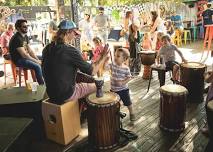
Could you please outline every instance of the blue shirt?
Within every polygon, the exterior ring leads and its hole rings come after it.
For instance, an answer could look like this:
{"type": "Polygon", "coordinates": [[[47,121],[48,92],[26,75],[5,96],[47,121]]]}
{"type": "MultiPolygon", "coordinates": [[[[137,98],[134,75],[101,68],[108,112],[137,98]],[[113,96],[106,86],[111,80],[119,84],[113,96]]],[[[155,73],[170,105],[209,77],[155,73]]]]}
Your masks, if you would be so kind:
{"type": "Polygon", "coordinates": [[[208,9],[204,11],[203,11],[202,15],[203,19],[203,23],[204,25],[208,25],[213,24],[212,18],[213,12],[213,10],[209,9],[208,9]]]}
{"type": "Polygon", "coordinates": [[[183,27],[182,18],[180,15],[174,15],[176,16],[171,16],[171,21],[175,23],[174,24],[175,28],[179,28],[183,27]]]}

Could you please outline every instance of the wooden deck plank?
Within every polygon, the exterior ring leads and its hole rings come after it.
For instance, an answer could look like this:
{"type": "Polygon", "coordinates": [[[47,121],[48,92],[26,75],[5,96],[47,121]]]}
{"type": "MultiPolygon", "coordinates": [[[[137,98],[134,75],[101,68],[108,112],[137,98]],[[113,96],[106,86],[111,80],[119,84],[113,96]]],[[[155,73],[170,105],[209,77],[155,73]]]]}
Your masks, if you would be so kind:
{"type": "MultiPolygon", "coordinates": [[[[179,136],[177,135],[169,135],[161,132],[157,124],[157,127],[155,122],[150,126],[156,126],[156,132],[152,130],[148,130],[148,132],[144,131],[146,132],[142,138],[143,138],[142,142],[141,141],[137,141],[133,142],[126,147],[128,148],[123,148],[120,150],[117,151],[128,150],[133,150],[134,148],[134,151],[154,151],[168,151],[169,148],[175,143],[179,136]],[[156,146],[156,143],[158,146],[156,147],[151,144],[151,146],[149,146],[144,150],[145,149],[140,149],[141,145],[143,142],[143,141],[147,141],[150,142],[150,138],[149,137],[154,135],[158,135],[159,137],[157,140],[153,140],[156,146]],[[159,144],[158,141],[161,141],[159,144]],[[132,144],[134,145],[132,148],[132,144]],[[151,149],[149,148],[152,147],[151,149]],[[151,132],[151,136],[150,134],[151,132]],[[147,139],[146,137],[147,135],[147,139]],[[138,146],[139,144],[139,148],[138,146]],[[164,140],[161,140],[162,139],[164,140]]],[[[196,111],[194,112],[196,106],[193,106],[188,104],[187,107],[188,108],[187,112],[187,116],[186,120],[190,120],[191,119],[195,116],[198,115],[200,119],[201,120],[203,119],[203,115],[199,116],[198,114],[201,110],[202,107],[199,107],[198,111],[196,111]],[[189,118],[188,114],[192,115],[189,118]],[[191,107],[191,108],[189,107],[190,105],[191,107]]],[[[195,133],[193,129],[193,126],[191,129],[191,134],[195,133]]],[[[157,114],[159,113],[159,109],[154,113],[157,114]]],[[[190,132],[190,127],[185,128],[188,129],[190,132]]],[[[140,138],[143,133],[140,133],[140,138]]],[[[187,139],[183,138],[182,138],[183,141],[187,139]]],[[[208,142],[204,142],[206,143],[202,145],[206,145],[207,143],[208,142]]],[[[133,126],[137,128],[139,126],[133,126]]],[[[133,129],[134,132],[136,129],[133,129]]],[[[151,110],[155,110],[157,109],[153,109],[151,110]]],[[[200,120],[199,122],[202,124],[200,120]]],[[[154,118],[158,118],[158,115],[157,117],[154,118]]],[[[137,132],[139,132],[139,131],[135,131],[137,132]]],[[[188,136],[191,137],[193,136],[188,136]]],[[[208,141],[207,139],[206,141],[208,141]]],[[[179,148],[178,150],[180,150],[179,148]]],[[[195,135],[196,137],[196,134],[195,135]]]]}
{"type": "MultiPolygon", "coordinates": [[[[197,112],[195,112],[194,113],[193,108],[189,108],[191,109],[188,109],[187,115],[187,119],[190,120],[186,123],[188,123],[185,129],[182,133],[178,134],[179,133],[173,134],[171,134],[164,132],[163,131],[161,136],[160,134],[159,140],[153,145],[152,146],[151,150],[155,151],[156,150],[158,149],[162,151],[168,150],[170,147],[178,141],[182,141],[184,138],[183,136],[189,133],[193,129],[194,125],[194,124],[190,123],[192,122],[194,117],[197,116],[197,112]]],[[[204,115],[202,115],[201,118],[203,118],[202,116],[204,115]]],[[[171,151],[173,150],[171,149],[170,149],[171,151]]]]}

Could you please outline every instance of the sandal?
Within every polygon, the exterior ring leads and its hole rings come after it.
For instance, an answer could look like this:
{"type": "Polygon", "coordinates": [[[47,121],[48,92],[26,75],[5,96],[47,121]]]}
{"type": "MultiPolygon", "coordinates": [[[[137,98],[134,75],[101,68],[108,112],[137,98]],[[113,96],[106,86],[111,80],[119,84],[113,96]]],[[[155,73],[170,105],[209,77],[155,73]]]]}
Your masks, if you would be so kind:
{"type": "Polygon", "coordinates": [[[138,138],[138,134],[137,136],[134,132],[127,130],[126,130],[122,128],[120,128],[120,135],[123,136],[129,140],[136,140],[138,138]]]}
{"type": "Polygon", "coordinates": [[[174,83],[172,84],[180,84],[180,81],[176,80],[175,81],[172,77],[170,80],[174,83]]]}

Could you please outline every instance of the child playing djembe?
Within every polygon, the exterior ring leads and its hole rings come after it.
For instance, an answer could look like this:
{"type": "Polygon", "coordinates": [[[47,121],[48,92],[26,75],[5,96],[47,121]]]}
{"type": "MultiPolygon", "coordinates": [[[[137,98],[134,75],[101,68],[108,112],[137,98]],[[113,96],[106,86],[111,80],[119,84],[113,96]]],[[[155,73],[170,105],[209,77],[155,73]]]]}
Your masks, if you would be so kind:
{"type": "Polygon", "coordinates": [[[176,59],[176,57],[175,53],[176,51],[181,58],[182,60],[182,62],[186,63],[187,61],[184,57],[180,50],[173,44],[172,45],[171,39],[169,35],[163,35],[161,39],[163,44],[159,51],[158,55],[157,56],[157,62],[159,63],[161,57],[165,63],[166,67],[167,70],[171,70],[172,72],[172,78],[171,80],[175,83],[180,83],[179,80],[179,69],[180,67],[178,62],[174,60],[176,59]]]}
{"type": "Polygon", "coordinates": [[[119,95],[124,105],[128,108],[130,116],[130,121],[135,121],[135,116],[133,112],[132,102],[131,102],[128,85],[127,84],[132,78],[129,67],[125,64],[125,62],[129,57],[130,55],[128,50],[124,48],[118,48],[115,53],[114,60],[114,62],[110,64],[111,72],[111,90],[119,95]]]}
{"type": "MultiPolygon", "coordinates": [[[[98,37],[94,37],[96,38],[93,38],[94,47],[93,51],[93,55],[92,62],[94,63],[99,60],[100,56],[100,55],[102,52],[103,48],[104,48],[100,38],[98,37]]],[[[103,70],[104,65],[102,65],[98,71],[97,74],[98,77],[102,77],[103,76],[104,68],[103,70]]]]}

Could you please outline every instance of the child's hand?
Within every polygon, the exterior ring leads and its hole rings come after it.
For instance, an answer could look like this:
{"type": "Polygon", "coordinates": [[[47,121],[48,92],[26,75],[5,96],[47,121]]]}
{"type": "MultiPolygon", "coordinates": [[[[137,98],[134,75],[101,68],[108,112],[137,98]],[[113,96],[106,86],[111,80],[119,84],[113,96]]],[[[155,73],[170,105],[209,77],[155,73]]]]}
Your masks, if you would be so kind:
{"type": "Polygon", "coordinates": [[[183,57],[182,62],[187,63],[188,61],[184,58],[183,57]]]}
{"type": "Polygon", "coordinates": [[[109,49],[109,45],[107,43],[104,47],[105,48],[101,51],[101,55],[104,57],[107,56],[110,50],[109,49]]]}

